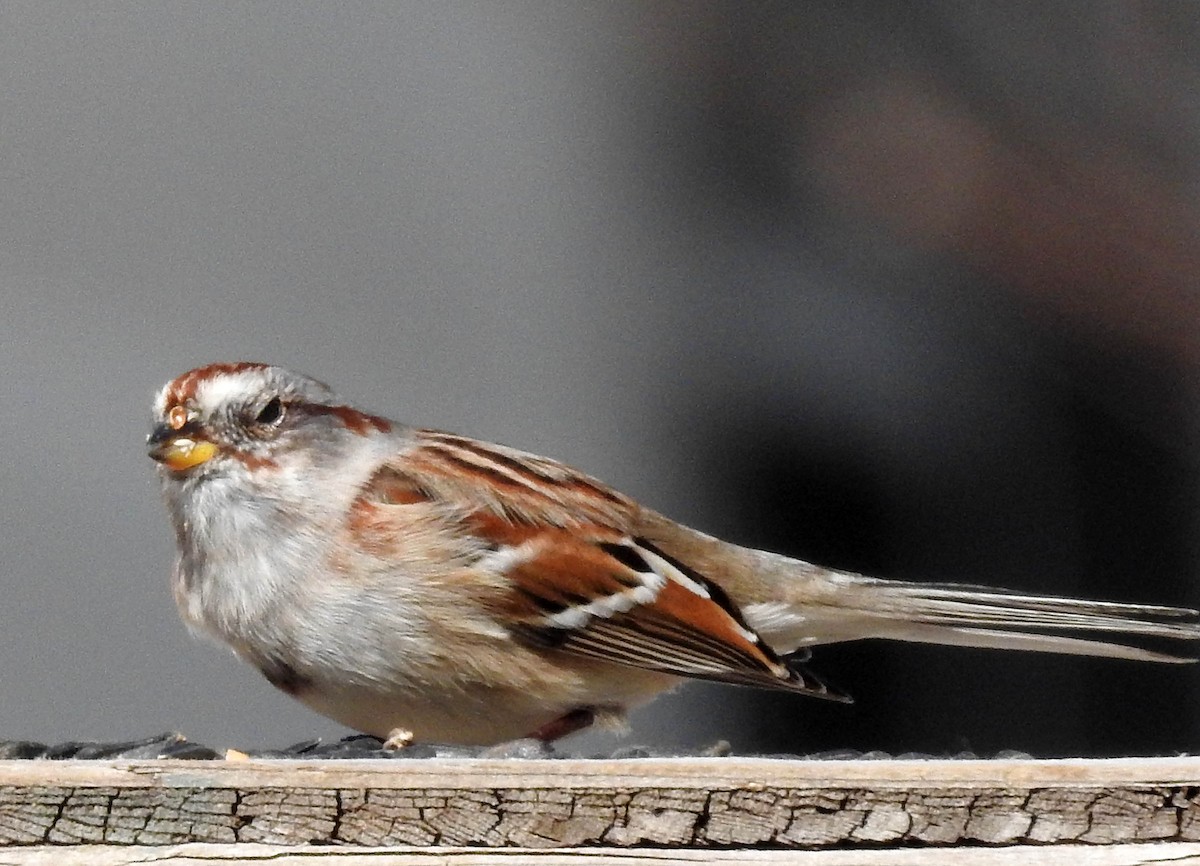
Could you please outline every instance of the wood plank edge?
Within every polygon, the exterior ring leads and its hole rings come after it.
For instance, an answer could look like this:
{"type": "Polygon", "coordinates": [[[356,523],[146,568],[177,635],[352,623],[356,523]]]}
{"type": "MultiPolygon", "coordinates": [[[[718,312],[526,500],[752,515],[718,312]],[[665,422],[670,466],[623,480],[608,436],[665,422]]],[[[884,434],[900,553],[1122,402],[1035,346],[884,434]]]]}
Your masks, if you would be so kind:
{"type": "Polygon", "coordinates": [[[105,761],[0,761],[0,786],[171,788],[213,787],[245,789],[280,787],[318,789],[350,788],[474,790],[504,788],[547,788],[570,790],[615,787],[625,788],[734,789],[820,787],[988,787],[995,788],[1200,786],[1200,757],[1026,760],[963,760],[815,761],[726,757],[617,760],[417,760],[105,761]]]}

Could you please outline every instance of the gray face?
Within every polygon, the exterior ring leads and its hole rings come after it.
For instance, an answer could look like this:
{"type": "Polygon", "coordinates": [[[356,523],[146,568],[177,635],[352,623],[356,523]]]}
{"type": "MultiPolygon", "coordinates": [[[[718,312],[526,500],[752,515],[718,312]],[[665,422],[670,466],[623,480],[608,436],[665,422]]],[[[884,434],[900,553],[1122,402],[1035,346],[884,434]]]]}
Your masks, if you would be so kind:
{"type": "Polygon", "coordinates": [[[370,418],[338,404],[334,393],[321,382],[269,365],[247,364],[217,364],[191,371],[166,385],[155,400],[155,426],[148,440],[150,456],[163,466],[165,477],[199,479],[227,473],[236,467],[271,467],[280,453],[332,437],[356,425],[369,424],[370,418]]]}

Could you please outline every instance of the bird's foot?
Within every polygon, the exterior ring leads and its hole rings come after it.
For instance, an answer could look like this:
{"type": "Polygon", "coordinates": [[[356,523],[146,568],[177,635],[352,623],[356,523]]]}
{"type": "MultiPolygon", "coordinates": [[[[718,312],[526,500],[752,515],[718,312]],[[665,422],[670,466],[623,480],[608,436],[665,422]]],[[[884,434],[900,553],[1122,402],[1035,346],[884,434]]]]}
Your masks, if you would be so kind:
{"type": "Polygon", "coordinates": [[[406,748],[412,744],[415,738],[413,732],[409,730],[401,728],[397,728],[390,731],[388,736],[382,744],[382,749],[390,751],[397,751],[406,748]]]}

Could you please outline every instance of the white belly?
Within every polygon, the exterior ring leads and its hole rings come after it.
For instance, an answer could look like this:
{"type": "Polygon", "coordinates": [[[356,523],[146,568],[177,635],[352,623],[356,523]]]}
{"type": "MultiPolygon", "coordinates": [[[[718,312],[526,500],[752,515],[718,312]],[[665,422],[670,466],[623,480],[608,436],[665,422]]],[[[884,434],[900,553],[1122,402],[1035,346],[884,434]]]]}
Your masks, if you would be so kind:
{"type": "Polygon", "coordinates": [[[574,681],[562,689],[518,690],[478,687],[469,689],[443,688],[432,684],[415,693],[377,690],[361,686],[311,684],[294,695],[312,710],[352,728],[384,739],[397,729],[411,731],[416,742],[474,745],[486,745],[525,737],[576,709],[594,709],[602,722],[621,724],[627,711],[677,683],[676,677],[634,669],[603,666],[609,669],[603,679],[588,678],[574,681]],[[617,677],[608,673],[617,669],[617,677]]]}

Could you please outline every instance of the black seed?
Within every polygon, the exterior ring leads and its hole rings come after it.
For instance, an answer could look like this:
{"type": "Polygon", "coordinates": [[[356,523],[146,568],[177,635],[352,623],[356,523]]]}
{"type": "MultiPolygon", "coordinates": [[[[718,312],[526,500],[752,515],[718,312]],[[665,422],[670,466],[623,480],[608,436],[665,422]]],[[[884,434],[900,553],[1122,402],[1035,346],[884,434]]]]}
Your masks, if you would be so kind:
{"type": "Polygon", "coordinates": [[[31,741],[5,741],[0,743],[0,760],[25,759],[39,758],[45,755],[48,748],[45,744],[31,741]]]}
{"type": "Polygon", "coordinates": [[[290,696],[296,696],[311,685],[311,681],[301,675],[288,664],[279,660],[272,660],[259,666],[260,670],[266,679],[274,686],[290,696]]]}

